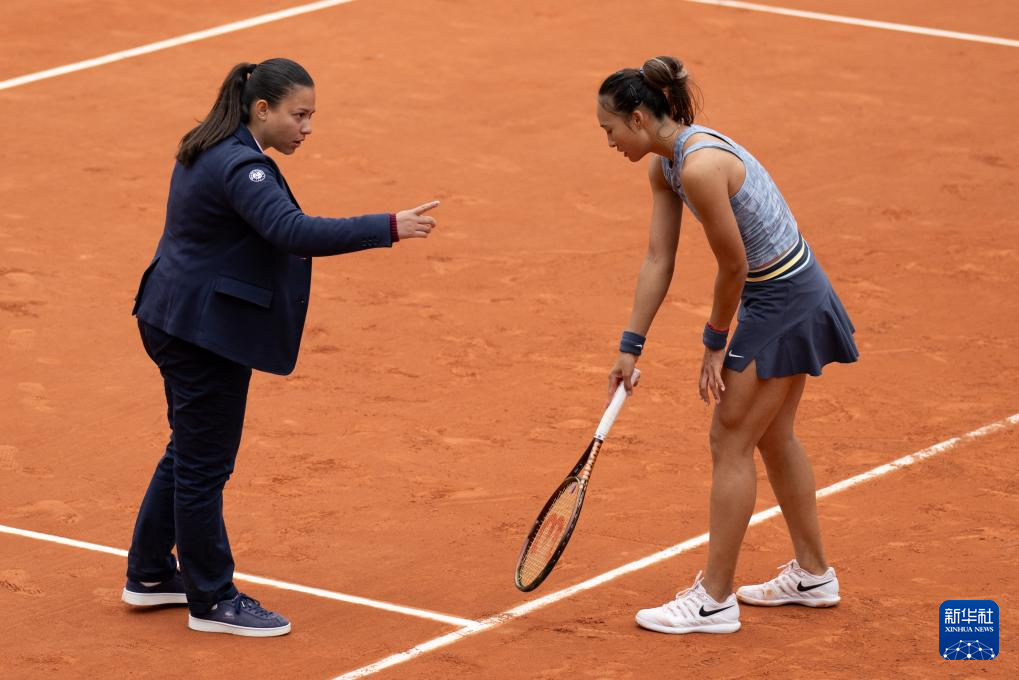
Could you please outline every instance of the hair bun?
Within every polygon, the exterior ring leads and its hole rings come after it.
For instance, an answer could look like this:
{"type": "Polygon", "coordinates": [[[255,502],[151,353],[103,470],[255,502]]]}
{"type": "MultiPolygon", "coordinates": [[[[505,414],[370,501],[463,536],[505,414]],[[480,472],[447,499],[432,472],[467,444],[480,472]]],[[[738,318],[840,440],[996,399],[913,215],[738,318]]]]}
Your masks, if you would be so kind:
{"type": "Polygon", "coordinates": [[[640,68],[628,68],[618,71],[606,78],[599,89],[599,96],[611,98],[611,103],[605,108],[618,115],[628,115],[641,105],[647,106],[655,117],[667,117],[687,125],[692,124],[697,106],[688,88],[694,85],[692,81],[688,81],[688,73],[681,61],[672,56],[658,56],[647,60],[640,68]]]}
{"type": "Polygon", "coordinates": [[[659,56],[648,59],[638,71],[645,76],[651,84],[664,90],[677,83],[682,85],[687,78],[688,74],[682,62],[672,56],[659,56]]]}

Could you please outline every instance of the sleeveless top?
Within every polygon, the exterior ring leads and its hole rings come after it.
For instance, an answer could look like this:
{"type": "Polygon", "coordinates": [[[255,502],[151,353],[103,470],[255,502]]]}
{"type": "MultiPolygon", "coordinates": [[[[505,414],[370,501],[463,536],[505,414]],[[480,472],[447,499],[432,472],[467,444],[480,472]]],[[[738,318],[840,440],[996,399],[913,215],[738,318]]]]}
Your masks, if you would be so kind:
{"type": "Polygon", "coordinates": [[[745,149],[726,136],[712,129],[698,125],[690,125],[677,137],[674,148],[674,161],[662,156],[662,167],[665,178],[698,220],[699,216],[688,200],[681,183],[680,174],[685,156],[704,148],[717,148],[733,154],[741,160],[745,169],[744,183],[730,201],[745,249],[749,268],[753,270],[773,261],[798,243],[800,237],[796,221],[775,183],[762,165],[745,149]],[[684,145],[690,136],[699,133],[705,133],[717,139],[697,142],[684,151],[684,145]]]}

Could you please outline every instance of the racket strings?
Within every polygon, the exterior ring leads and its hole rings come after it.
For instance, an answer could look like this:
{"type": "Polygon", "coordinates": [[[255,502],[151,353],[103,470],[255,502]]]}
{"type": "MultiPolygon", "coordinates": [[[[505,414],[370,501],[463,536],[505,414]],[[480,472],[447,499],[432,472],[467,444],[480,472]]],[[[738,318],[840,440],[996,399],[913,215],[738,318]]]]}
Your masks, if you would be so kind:
{"type": "Polygon", "coordinates": [[[553,557],[574,513],[579,495],[577,482],[564,487],[553,502],[540,525],[520,564],[520,580],[523,585],[528,585],[540,576],[553,557]]]}

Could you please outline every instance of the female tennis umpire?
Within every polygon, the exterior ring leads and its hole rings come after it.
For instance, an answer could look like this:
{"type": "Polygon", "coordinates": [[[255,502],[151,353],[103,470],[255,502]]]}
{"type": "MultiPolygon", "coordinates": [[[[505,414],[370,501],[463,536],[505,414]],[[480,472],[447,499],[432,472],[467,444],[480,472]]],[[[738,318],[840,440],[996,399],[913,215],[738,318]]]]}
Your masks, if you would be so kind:
{"type": "Polygon", "coordinates": [[[232,473],[241,435],[251,369],[286,375],[294,369],[307,311],[313,258],[393,245],[402,239],[427,237],[437,222],[423,213],[439,204],[434,202],[394,214],[378,214],[339,219],[312,217],[302,212],[275,162],[263,152],[267,149],[292,155],[311,132],[315,103],[314,83],[305,69],[291,60],[279,58],[256,64],[240,63],[230,71],[208,116],[181,139],[171,180],[164,231],[151,263],[142,277],[135,305],[143,346],[163,376],[171,435],[137,515],[122,600],[133,605],[188,604],[190,629],[261,637],[287,634],[291,623],[238,591],[232,581],[234,565],[223,518],[223,487],[232,473]],[[171,550],[176,543],[181,572],[171,550]]]}
{"type": "Polygon", "coordinates": [[[839,602],[839,583],[824,555],[818,523],[812,468],[794,432],[794,420],[808,375],[819,375],[827,362],[854,362],[858,356],[851,322],[773,180],[754,156],[727,136],[695,123],[686,70],[680,61],[669,56],[650,59],[639,69],[624,69],[609,76],[599,90],[597,116],[610,144],[633,162],[653,153],[648,169],[653,205],[648,252],[639,274],[633,308],[609,382],[612,391],[620,381],[630,390],[629,377],[646,344],[645,337],[669,287],[674,270],[684,203],[702,224],[717,264],[712,308],[703,331],[704,350],[698,387],[705,403],[711,394],[716,402],[711,425],[712,484],[710,503],[710,541],[704,577],[662,606],[638,611],[636,621],[645,628],[666,633],[728,633],[740,629],[739,602],[764,606],[788,604],[829,607],[839,602]],[[756,501],[755,447],[759,449],[791,535],[795,556],[776,578],[732,592],[740,546],[756,501]],[[729,324],[739,306],[739,325],[728,343],[729,324]]]}

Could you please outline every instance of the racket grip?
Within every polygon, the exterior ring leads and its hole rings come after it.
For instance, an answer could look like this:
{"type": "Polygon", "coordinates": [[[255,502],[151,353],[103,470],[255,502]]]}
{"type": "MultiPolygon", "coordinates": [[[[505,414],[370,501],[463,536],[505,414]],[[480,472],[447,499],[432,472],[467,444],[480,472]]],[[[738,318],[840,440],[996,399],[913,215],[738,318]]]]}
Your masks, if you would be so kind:
{"type": "MultiPolygon", "coordinates": [[[[627,396],[624,384],[620,381],[609,405],[606,409],[595,433],[595,438],[600,441],[604,441],[613,425],[618,415],[627,396]]],[[[635,368],[631,378],[631,386],[635,383],[640,375],[640,370],[635,368]]]]}

